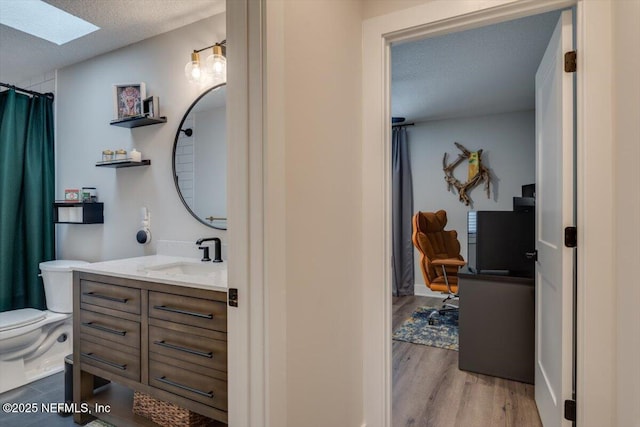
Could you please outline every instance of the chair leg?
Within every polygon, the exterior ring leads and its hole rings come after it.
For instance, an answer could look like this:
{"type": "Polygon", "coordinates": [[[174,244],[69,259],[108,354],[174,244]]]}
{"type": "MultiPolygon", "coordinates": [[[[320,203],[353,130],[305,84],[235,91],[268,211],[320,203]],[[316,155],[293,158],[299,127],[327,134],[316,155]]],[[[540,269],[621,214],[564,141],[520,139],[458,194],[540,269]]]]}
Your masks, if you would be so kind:
{"type": "Polygon", "coordinates": [[[459,306],[445,302],[454,298],[452,297],[447,297],[443,302],[442,308],[436,309],[430,313],[427,319],[429,325],[436,325],[438,317],[446,314],[447,313],[459,311],[459,306]]]}
{"type": "Polygon", "coordinates": [[[439,311],[440,310],[434,310],[434,311],[430,313],[427,319],[429,325],[435,325],[436,323],[436,317],[440,314],[439,311]]]}
{"type": "Polygon", "coordinates": [[[443,315],[448,312],[453,312],[459,310],[459,306],[452,304],[448,303],[447,301],[455,299],[459,296],[451,291],[452,290],[448,280],[447,274],[444,264],[442,267],[445,283],[447,287],[448,293],[446,298],[444,299],[443,304],[441,309],[434,310],[432,313],[430,313],[427,319],[429,325],[435,325],[438,315],[443,315]]]}

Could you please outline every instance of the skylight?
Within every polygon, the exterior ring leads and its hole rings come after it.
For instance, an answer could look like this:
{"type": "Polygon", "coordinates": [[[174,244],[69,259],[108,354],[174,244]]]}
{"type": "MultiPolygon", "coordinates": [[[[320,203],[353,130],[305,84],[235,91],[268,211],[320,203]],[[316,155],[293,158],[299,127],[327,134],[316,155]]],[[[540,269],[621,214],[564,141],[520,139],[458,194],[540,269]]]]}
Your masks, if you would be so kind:
{"type": "Polygon", "coordinates": [[[57,44],[61,45],[95,31],[100,28],[92,24],[40,0],[0,0],[0,23],[18,30],[57,44]]]}

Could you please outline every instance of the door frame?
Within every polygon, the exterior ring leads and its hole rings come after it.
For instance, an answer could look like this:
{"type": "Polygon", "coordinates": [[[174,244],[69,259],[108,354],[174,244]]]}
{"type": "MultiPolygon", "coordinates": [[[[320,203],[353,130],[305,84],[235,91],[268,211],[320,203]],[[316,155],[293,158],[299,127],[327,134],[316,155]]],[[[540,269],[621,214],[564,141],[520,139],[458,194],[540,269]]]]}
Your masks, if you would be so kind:
{"type": "Polygon", "coordinates": [[[422,5],[366,20],[363,24],[363,71],[362,208],[364,213],[362,223],[363,324],[368,326],[363,331],[363,399],[364,427],[391,427],[391,285],[390,250],[391,246],[390,101],[390,46],[392,42],[406,41],[479,27],[576,5],[576,41],[578,48],[577,109],[576,189],[578,238],[577,259],[578,264],[576,305],[577,319],[576,344],[577,406],[578,426],[615,425],[615,352],[606,350],[615,348],[615,306],[613,244],[613,175],[612,100],[610,95],[612,52],[611,3],[591,0],[505,0],[477,1],[432,1],[422,5]]]}
{"type": "Polygon", "coordinates": [[[227,196],[228,216],[228,286],[238,289],[238,307],[228,307],[228,332],[227,336],[228,352],[228,425],[233,426],[260,427],[266,425],[266,406],[265,335],[263,325],[265,321],[263,222],[263,120],[263,1],[243,0],[226,1],[227,53],[229,60],[227,79],[227,139],[234,142],[228,146],[228,190],[227,196]]]}

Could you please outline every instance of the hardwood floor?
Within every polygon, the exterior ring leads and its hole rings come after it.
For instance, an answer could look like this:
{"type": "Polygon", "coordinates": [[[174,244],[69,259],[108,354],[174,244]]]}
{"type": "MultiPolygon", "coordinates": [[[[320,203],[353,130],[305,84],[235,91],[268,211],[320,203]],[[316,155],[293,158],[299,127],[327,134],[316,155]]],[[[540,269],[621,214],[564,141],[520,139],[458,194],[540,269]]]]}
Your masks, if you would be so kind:
{"type": "MultiPolygon", "coordinates": [[[[534,385],[458,370],[458,352],[422,345],[393,341],[393,359],[392,366],[393,386],[392,427],[492,427],[496,426],[513,427],[542,427],[534,399],[534,385]]],[[[418,306],[438,307],[442,299],[415,296],[393,298],[393,327],[394,331],[418,306]]]]}

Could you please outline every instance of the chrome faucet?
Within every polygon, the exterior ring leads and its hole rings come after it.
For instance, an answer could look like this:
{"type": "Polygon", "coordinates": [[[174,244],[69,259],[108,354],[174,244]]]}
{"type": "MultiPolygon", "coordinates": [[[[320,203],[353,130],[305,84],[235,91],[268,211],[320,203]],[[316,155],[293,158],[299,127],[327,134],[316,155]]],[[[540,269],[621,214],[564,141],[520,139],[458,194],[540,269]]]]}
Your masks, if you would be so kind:
{"type": "Polygon", "coordinates": [[[204,262],[208,261],[217,262],[222,262],[221,253],[221,242],[220,238],[216,237],[211,237],[209,238],[201,238],[196,241],[196,245],[198,245],[198,248],[204,250],[203,258],[200,260],[204,262]],[[209,246],[201,246],[203,242],[212,241],[214,242],[214,258],[212,261],[209,257],[209,246]]]}

